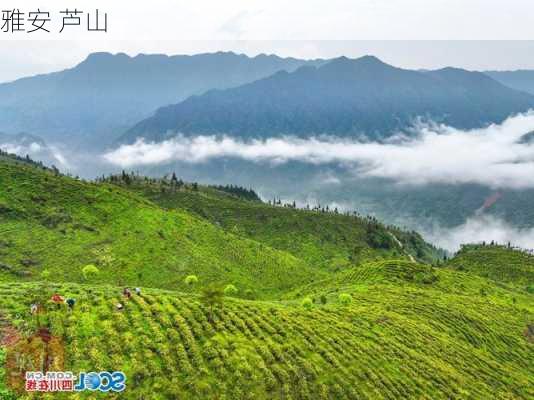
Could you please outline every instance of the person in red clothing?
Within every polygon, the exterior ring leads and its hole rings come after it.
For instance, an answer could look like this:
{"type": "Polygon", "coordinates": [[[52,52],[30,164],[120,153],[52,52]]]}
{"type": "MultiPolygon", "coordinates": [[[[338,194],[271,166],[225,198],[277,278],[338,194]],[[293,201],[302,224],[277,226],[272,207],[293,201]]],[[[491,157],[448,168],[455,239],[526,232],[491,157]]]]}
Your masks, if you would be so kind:
{"type": "Polygon", "coordinates": [[[51,297],[51,301],[56,304],[57,308],[59,309],[64,302],[64,298],[60,295],[56,293],[51,297]]]}

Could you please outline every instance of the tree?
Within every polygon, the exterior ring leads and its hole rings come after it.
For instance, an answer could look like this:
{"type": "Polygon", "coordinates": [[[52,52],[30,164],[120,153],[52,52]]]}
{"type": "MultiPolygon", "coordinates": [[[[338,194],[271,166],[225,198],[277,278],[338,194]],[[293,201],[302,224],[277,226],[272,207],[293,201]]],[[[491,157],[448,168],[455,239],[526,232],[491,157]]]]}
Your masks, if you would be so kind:
{"type": "Polygon", "coordinates": [[[224,294],[227,296],[234,296],[238,293],[238,289],[232,284],[228,284],[225,288],[224,290],[224,294]]]}
{"type": "Polygon", "coordinates": [[[90,281],[97,277],[100,271],[94,264],[89,264],[82,268],[82,273],[86,281],[90,281]]]}
{"type": "Polygon", "coordinates": [[[48,269],[44,269],[40,274],[41,279],[45,282],[45,283],[44,287],[47,292],[50,290],[50,281],[51,273],[48,269]]]}
{"type": "Polygon", "coordinates": [[[195,275],[189,275],[184,279],[184,283],[189,286],[192,286],[198,283],[198,277],[195,275]]]}
{"type": "Polygon", "coordinates": [[[346,305],[350,304],[352,301],[352,297],[351,295],[346,293],[343,293],[339,295],[338,298],[341,304],[346,305]]]}
{"type": "Polygon", "coordinates": [[[302,306],[307,309],[311,309],[313,305],[313,300],[309,297],[307,297],[303,299],[301,303],[302,306]]]}
{"type": "Polygon", "coordinates": [[[203,304],[209,308],[209,318],[210,322],[213,322],[213,310],[215,306],[222,306],[224,299],[224,292],[220,287],[211,285],[212,286],[205,287],[202,291],[200,299],[203,304]]]}
{"type": "Polygon", "coordinates": [[[325,295],[321,295],[320,298],[320,300],[321,304],[325,305],[327,303],[327,299],[325,295]]]}
{"type": "Polygon", "coordinates": [[[128,185],[130,185],[131,181],[131,178],[129,174],[128,174],[123,170],[122,169],[121,177],[122,181],[126,183],[128,185]]]}
{"type": "Polygon", "coordinates": [[[40,276],[43,281],[48,281],[51,275],[50,271],[48,269],[44,269],[41,273],[40,276]]]}
{"type": "Polygon", "coordinates": [[[176,191],[177,183],[178,185],[178,180],[176,176],[175,172],[173,172],[171,180],[171,186],[174,192],[176,191]]]}

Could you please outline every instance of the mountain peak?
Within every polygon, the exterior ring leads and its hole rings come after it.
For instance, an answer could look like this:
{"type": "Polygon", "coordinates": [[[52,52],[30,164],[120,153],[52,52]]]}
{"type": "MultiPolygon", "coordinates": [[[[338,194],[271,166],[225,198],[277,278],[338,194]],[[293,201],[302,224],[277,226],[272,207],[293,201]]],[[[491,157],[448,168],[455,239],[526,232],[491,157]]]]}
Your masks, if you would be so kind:
{"type": "Polygon", "coordinates": [[[375,56],[367,55],[359,58],[353,59],[343,56],[336,58],[319,68],[328,73],[342,74],[369,73],[373,73],[377,71],[384,71],[396,69],[395,67],[385,63],[375,56]]]}
{"type": "Polygon", "coordinates": [[[361,63],[369,64],[382,65],[388,65],[381,60],[375,56],[371,55],[366,55],[359,58],[355,59],[356,62],[361,63]]]}
{"type": "Polygon", "coordinates": [[[129,60],[131,57],[124,53],[120,53],[114,54],[107,52],[95,52],[89,54],[86,59],[78,65],[99,65],[104,63],[115,62],[125,60],[129,60]]]}
{"type": "Polygon", "coordinates": [[[344,64],[363,65],[390,66],[390,65],[385,63],[381,60],[375,56],[371,55],[366,55],[361,57],[353,59],[345,56],[342,56],[332,59],[330,63],[344,64]]]}

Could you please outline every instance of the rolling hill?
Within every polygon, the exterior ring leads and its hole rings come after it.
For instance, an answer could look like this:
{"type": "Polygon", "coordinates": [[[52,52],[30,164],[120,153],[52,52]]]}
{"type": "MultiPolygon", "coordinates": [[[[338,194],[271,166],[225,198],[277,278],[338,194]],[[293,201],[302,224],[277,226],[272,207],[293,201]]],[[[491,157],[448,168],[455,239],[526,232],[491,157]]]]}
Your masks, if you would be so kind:
{"type": "Polygon", "coordinates": [[[523,288],[528,287],[534,292],[534,255],[528,253],[523,251],[519,251],[500,245],[489,244],[480,245],[469,245],[463,246],[456,256],[447,263],[447,266],[455,269],[459,271],[463,271],[481,276],[498,282],[517,285],[523,288]]]}
{"type": "Polygon", "coordinates": [[[415,258],[431,263],[442,257],[443,253],[427,243],[415,232],[404,231],[392,226],[385,226],[374,219],[362,216],[356,213],[341,213],[335,209],[313,206],[299,210],[291,203],[273,205],[274,200],[268,204],[258,201],[239,201],[235,196],[210,187],[197,186],[197,190],[192,190],[190,185],[185,184],[173,190],[169,179],[165,180],[138,178],[129,179],[127,185],[119,176],[107,181],[135,191],[167,209],[182,209],[204,218],[228,231],[266,244],[272,247],[289,253],[311,264],[333,270],[339,270],[349,265],[379,257],[398,257],[415,258]]]}
{"type": "Polygon", "coordinates": [[[534,394],[534,314],[532,290],[525,284],[531,279],[534,265],[524,253],[498,246],[467,248],[447,263],[435,266],[423,262],[437,253],[416,234],[385,226],[370,218],[264,204],[249,190],[233,187],[211,187],[124,174],[89,183],[61,175],[38,164],[1,153],[0,158],[0,394],[2,400],[43,398],[38,394],[23,393],[20,359],[44,362],[46,370],[91,371],[123,370],[127,377],[126,389],[122,394],[85,392],[54,395],[58,399],[120,398],[129,399],[439,399],[530,399],[534,394]],[[50,301],[54,292],[77,301],[71,311],[50,301]],[[101,272],[90,280],[84,277],[80,268],[94,263],[101,272]],[[141,291],[128,298],[121,294],[125,286],[139,286],[141,291]],[[195,285],[187,285],[183,279],[193,273],[199,278],[195,285]],[[40,304],[35,314],[30,313],[30,304],[40,304]],[[230,283],[236,290],[221,290],[230,283]]]}
{"type": "Polygon", "coordinates": [[[109,185],[98,185],[56,175],[51,171],[20,163],[0,161],[0,275],[5,279],[39,280],[43,270],[49,270],[55,281],[70,281],[79,282],[83,280],[82,269],[85,265],[96,264],[101,270],[99,280],[107,283],[188,289],[183,279],[190,274],[198,274],[204,281],[225,283],[240,282],[241,286],[264,295],[275,295],[280,289],[322,276],[323,272],[284,252],[275,250],[263,244],[236,236],[182,210],[167,211],[131,192],[109,185]]]}
{"type": "Polygon", "coordinates": [[[223,89],[241,85],[270,75],[280,70],[293,70],[306,63],[317,63],[321,61],[306,61],[263,54],[253,58],[242,55],[221,52],[210,54],[168,56],[164,55],[140,55],[132,57],[125,54],[93,53],[77,66],[60,72],[30,77],[7,83],[0,84],[0,130],[11,132],[29,131],[48,140],[78,144],[81,140],[87,146],[105,146],[113,141],[130,126],[153,113],[157,108],[215,88],[223,89]]]}
{"type": "Polygon", "coordinates": [[[83,281],[82,267],[94,264],[102,269],[101,282],[187,290],[184,278],[190,274],[200,275],[206,282],[231,283],[239,282],[243,290],[252,290],[261,296],[274,297],[281,289],[324,277],[325,272],[367,260],[388,257],[418,258],[429,261],[437,257],[438,252],[415,234],[384,226],[376,221],[354,216],[346,216],[269,206],[257,201],[245,201],[213,188],[182,189],[171,193],[169,185],[167,195],[157,195],[168,182],[156,181],[152,185],[148,178],[125,175],[129,184],[120,176],[112,183],[89,183],[60,175],[55,171],[30,164],[24,157],[16,160],[5,156],[0,162],[0,180],[3,189],[0,193],[0,275],[38,281],[43,270],[49,270],[58,281],[83,281]]]}
{"type": "MultiPolygon", "coordinates": [[[[126,391],[119,398],[198,399],[226,398],[335,399],[409,399],[422,398],[527,399],[533,396],[532,344],[525,333],[533,314],[531,295],[510,292],[483,279],[445,269],[433,272],[439,277],[435,283],[420,283],[407,278],[421,267],[408,262],[391,262],[363,266],[356,270],[350,284],[330,286],[325,283],[315,292],[301,291],[314,299],[305,307],[295,300],[280,302],[253,302],[226,297],[223,305],[215,306],[213,312],[197,295],[143,288],[140,295],[127,300],[120,294],[121,289],[110,286],[88,286],[69,283],[47,287],[40,284],[18,283],[0,284],[0,305],[7,318],[22,332],[34,332],[38,327],[51,333],[53,340],[47,354],[53,356],[58,370],[123,370],[128,378],[126,391]],[[37,318],[27,316],[30,302],[51,292],[58,292],[76,298],[77,304],[71,313],[51,305],[37,318]],[[349,295],[352,301],[340,303],[341,294],[349,295]],[[117,311],[114,305],[119,302],[125,303],[124,311],[117,311]]],[[[13,354],[26,354],[25,341],[18,341],[6,351],[6,364],[13,365],[13,354]]],[[[40,340],[37,336],[31,343],[38,346],[40,340]]],[[[68,398],[90,398],[90,394],[68,398]]]]}
{"type": "Polygon", "coordinates": [[[324,134],[342,137],[367,137],[373,139],[388,137],[409,128],[419,119],[428,119],[460,128],[473,128],[500,122],[512,114],[525,111],[534,106],[534,96],[508,88],[481,73],[449,68],[433,71],[416,71],[400,69],[384,63],[371,55],[356,59],[338,58],[319,66],[303,66],[293,72],[281,71],[271,76],[236,88],[210,91],[202,95],[191,97],[181,103],[161,108],[153,116],[133,126],[120,141],[130,143],[141,137],[149,141],[161,141],[178,133],[191,136],[221,134],[246,138],[268,137],[286,135],[305,137],[324,134]]]}

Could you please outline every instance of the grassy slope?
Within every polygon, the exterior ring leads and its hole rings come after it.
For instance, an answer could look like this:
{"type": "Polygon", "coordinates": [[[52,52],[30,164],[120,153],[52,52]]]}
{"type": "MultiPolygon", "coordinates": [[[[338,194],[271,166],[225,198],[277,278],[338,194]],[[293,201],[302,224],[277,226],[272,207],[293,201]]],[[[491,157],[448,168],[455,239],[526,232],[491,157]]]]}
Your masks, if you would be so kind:
{"type": "Polygon", "coordinates": [[[324,267],[330,270],[335,270],[370,259],[397,257],[409,258],[410,256],[427,261],[433,261],[439,253],[433,247],[424,242],[418,234],[411,232],[405,232],[392,227],[386,228],[378,224],[375,230],[379,236],[385,238],[386,246],[381,247],[369,242],[368,228],[369,221],[361,217],[301,210],[279,206],[275,207],[259,202],[239,200],[229,194],[210,188],[202,187],[197,191],[186,189],[172,191],[167,187],[164,193],[161,189],[161,182],[151,183],[141,180],[132,182],[128,188],[137,192],[168,209],[185,209],[211,221],[229,231],[261,242],[280,250],[286,251],[306,261],[310,264],[324,267]],[[393,238],[392,233],[401,245],[393,238]]]}
{"type": "Polygon", "coordinates": [[[101,270],[100,281],[109,283],[185,289],[183,279],[187,274],[196,273],[203,282],[216,281],[223,283],[233,283],[243,290],[249,288],[270,296],[304,281],[308,281],[324,276],[321,271],[311,268],[288,253],[275,250],[254,241],[238,237],[182,210],[166,211],[139,196],[114,186],[85,183],[20,164],[0,161],[0,263],[12,268],[11,273],[0,267],[0,274],[5,279],[39,279],[40,272],[46,268],[53,273],[52,279],[58,281],[82,281],[81,267],[95,262],[101,270]]]}
{"type": "Polygon", "coordinates": [[[534,256],[520,251],[513,250],[503,246],[498,246],[488,245],[484,246],[478,245],[469,245],[463,247],[460,252],[446,264],[448,267],[467,272],[491,279],[498,282],[525,287],[534,285],[534,256]]]}
{"type": "MultiPolygon", "coordinates": [[[[168,212],[146,199],[116,186],[87,184],[21,165],[0,163],[0,262],[14,267],[14,271],[33,271],[31,278],[5,272],[0,277],[0,302],[0,317],[6,318],[24,334],[35,332],[37,320],[29,315],[29,306],[37,297],[47,298],[55,291],[78,300],[73,314],[50,306],[39,321],[65,342],[67,371],[122,369],[128,376],[128,388],[122,399],[257,399],[272,398],[295,399],[383,399],[418,398],[528,399],[534,397],[534,349],[523,333],[534,318],[533,295],[522,288],[499,284],[469,271],[430,267],[405,260],[381,260],[394,252],[365,246],[361,222],[344,228],[342,216],[317,214],[244,203],[230,199],[223,204],[224,194],[206,188],[182,198],[182,207],[170,203],[168,212]],[[284,297],[283,301],[251,301],[227,298],[223,308],[216,308],[214,321],[210,321],[208,308],[200,303],[196,294],[143,288],[143,295],[126,302],[120,294],[121,288],[102,284],[88,286],[65,281],[80,281],[80,266],[98,260],[112,283],[148,285],[181,289],[183,275],[193,272],[200,276],[202,286],[211,279],[259,288],[265,297],[284,297]],[[334,272],[308,266],[288,251],[336,270],[333,260],[338,252],[346,267],[334,272]],[[356,243],[364,243],[362,264],[351,267],[345,251],[356,243]],[[236,233],[243,236],[248,228],[259,230],[248,234],[289,252],[281,251],[228,232],[234,219],[239,225],[236,233]],[[26,281],[38,278],[38,272],[46,267],[52,270],[60,286],[26,281]],[[197,212],[221,224],[225,231],[183,210],[193,208],[193,204],[199,205],[197,212]],[[310,311],[299,304],[305,295],[316,300],[310,311]],[[342,306],[337,297],[342,293],[352,295],[352,304],[342,306]],[[122,314],[113,308],[118,301],[126,303],[122,314]],[[213,202],[213,197],[220,199],[220,211],[213,202]],[[264,212],[271,220],[263,226],[264,212]]],[[[69,398],[94,398],[93,393],[69,398]]],[[[120,398],[108,393],[101,398],[120,398]]],[[[397,256],[405,253],[397,247],[397,256]]]]}
{"type": "MultiPolygon", "coordinates": [[[[465,279],[468,275],[444,269],[433,271],[440,276],[434,284],[416,284],[407,277],[406,272],[419,267],[405,262],[390,262],[388,267],[374,263],[363,268],[384,268],[379,274],[368,271],[344,285],[319,289],[318,293],[328,293],[327,305],[316,304],[308,311],[297,302],[266,302],[226,299],[224,308],[216,308],[213,322],[209,321],[207,308],[199,302],[196,296],[153,289],[143,291],[141,296],[125,302],[119,288],[101,286],[90,288],[70,283],[50,289],[78,298],[76,310],[71,314],[51,308],[40,320],[67,343],[66,367],[75,371],[90,370],[123,369],[129,378],[129,387],[121,398],[240,399],[286,398],[301,399],[384,399],[419,398],[528,399],[534,396],[534,372],[533,345],[522,335],[526,325],[533,318],[532,295],[510,292],[482,278],[465,279]],[[343,306],[336,301],[338,291],[353,294],[351,305],[343,306]],[[122,313],[114,311],[114,303],[124,301],[127,309],[122,313]],[[488,289],[485,297],[479,294],[480,286],[488,289]]],[[[42,293],[44,289],[36,284],[0,284],[0,306],[13,318],[25,318],[15,323],[23,330],[32,328],[35,323],[27,313],[35,292],[42,293]]]]}

